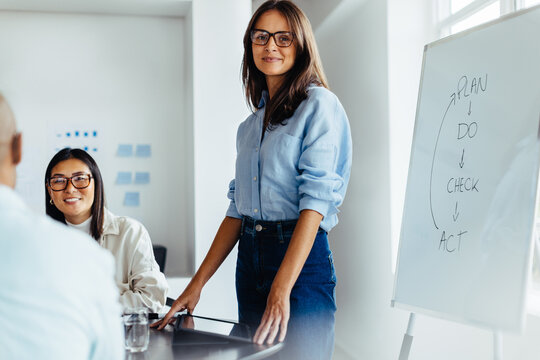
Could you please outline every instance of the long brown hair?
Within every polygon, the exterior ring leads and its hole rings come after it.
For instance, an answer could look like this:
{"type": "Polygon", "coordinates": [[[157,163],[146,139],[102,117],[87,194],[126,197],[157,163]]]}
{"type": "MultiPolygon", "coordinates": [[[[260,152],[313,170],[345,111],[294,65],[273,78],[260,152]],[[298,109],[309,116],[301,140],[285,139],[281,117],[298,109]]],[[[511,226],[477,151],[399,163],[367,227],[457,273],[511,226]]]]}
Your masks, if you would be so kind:
{"type": "Polygon", "coordinates": [[[45,200],[46,214],[56,220],[65,224],[66,222],[64,214],[51,202],[51,198],[47,188],[47,183],[51,176],[52,169],[59,163],[66,160],[74,158],[83,161],[88,167],[94,181],[94,201],[91,208],[91,214],[92,218],[90,226],[91,236],[98,241],[103,231],[104,215],[105,199],[103,182],[100,171],[96,162],[87,152],[81,149],[64,148],[53,157],[49,163],[45,173],[45,200]]]}
{"type": "Polygon", "coordinates": [[[244,47],[244,55],[242,65],[242,77],[246,98],[253,111],[262,108],[261,101],[264,90],[268,90],[265,75],[257,69],[253,58],[251,37],[250,33],[260,16],[267,11],[275,9],[281,13],[287,20],[296,42],[296,58],[293,66],[285,75],[284,80],[274,96],[267,100],[264,121],[265,128],[271,129],[275,126],[285,124],[287,119],[291,117],[301,102],[307,98],[307,89],[311,84],[328,88],[327,82],[317,48],[311,24],[301,9],[289,0],[270,0],[265,2],[255,11],[246,30],[243,41],[244,47]]]}

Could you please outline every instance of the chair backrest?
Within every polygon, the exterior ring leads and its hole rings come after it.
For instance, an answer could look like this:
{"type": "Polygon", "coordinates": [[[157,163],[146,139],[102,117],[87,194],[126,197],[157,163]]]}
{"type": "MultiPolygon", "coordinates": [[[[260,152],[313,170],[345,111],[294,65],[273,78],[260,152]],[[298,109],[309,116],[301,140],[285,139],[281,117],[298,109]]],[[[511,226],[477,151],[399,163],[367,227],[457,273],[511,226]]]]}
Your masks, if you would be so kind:
{"type": "Polygon", "coordinates": [[[160,268],[160,271],[164,273],[165,266],[166,262],[167,249],[165,246],[159,245],[153,245],[153,250],[155,259],[158,264],[160,268]]]}

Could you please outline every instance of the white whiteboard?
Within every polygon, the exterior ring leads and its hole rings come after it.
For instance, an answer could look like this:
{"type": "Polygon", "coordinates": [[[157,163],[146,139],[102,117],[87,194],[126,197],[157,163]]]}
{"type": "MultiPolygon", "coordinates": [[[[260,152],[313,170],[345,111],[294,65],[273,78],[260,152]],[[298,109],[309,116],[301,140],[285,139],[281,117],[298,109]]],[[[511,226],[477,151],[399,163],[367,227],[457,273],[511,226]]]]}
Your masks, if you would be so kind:
{"type": "Polygon", "coordinates": [[[540,80],[540,6],[425,46],[425,51],[408,179],[392,305],[413,311],[498,330],[518,332],[523,328],[525,315],[525,300],[532,255],[532,232],[534,220],[539,158],[540,80]]]}

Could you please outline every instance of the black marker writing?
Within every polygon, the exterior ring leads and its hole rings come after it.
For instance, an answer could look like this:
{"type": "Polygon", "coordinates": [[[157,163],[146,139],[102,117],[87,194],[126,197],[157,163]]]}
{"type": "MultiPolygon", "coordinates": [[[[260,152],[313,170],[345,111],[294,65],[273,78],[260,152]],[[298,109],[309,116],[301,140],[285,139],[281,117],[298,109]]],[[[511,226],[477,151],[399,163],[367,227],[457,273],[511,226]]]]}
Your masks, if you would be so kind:
{"type": "Polygon", "coordinates": [[[453,252],[457,250],[459,251],[461,247],[462,236],[468,232],[460,230],[456,235],[450,234],[447,237],[445,231],[442,232],[442,234],[439,245],[439,250],[441,250],[452,253],[453,252]]]}
{"type": "Polygon", "coordinates": [[[470,137],[468,138],[473,138],[476,134],[478,130],[478,124],[475,122],[471,122],[470,124],[464,123],[459,123],[458,126],[458,131],[457,140],[462,139],[466,136],[470,137]]]}
{"type": "Polygon", "coordinates": [[[480,179],[459,177],[457,178],[450,178],[447,184],[447,192],[449,193],[474,191],[479,192],[477,186],[480,179]]]}

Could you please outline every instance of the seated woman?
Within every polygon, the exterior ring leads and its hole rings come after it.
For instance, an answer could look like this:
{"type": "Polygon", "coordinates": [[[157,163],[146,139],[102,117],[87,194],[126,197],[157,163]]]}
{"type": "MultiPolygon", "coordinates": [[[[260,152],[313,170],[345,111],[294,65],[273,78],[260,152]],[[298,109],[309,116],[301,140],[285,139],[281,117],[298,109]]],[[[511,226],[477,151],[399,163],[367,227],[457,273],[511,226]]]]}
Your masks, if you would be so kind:
{"type": "Polygon", "coordinates": [[[85,232],[95,239],[103,247],[111,251],[116,261],[116,282],[120,292],[120,302],[124,308],[144,306],[153,312],[159,312],[165,304],[168,286],[165,278],[154,258],[150,237],[144,226],[136,220],[123,216],[116,216],[105,208],[104,187],[99,169],[93,158],[85,150],[65,148],[57,153],[51,160],[45,173],[46,199],[46,213],[58,221],[85,232]]]}

